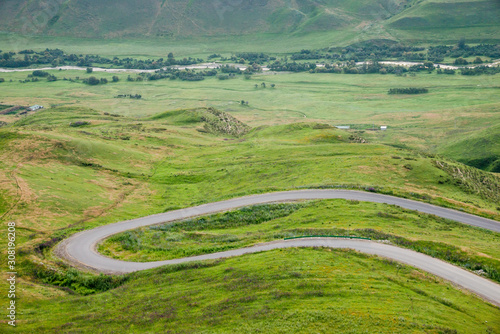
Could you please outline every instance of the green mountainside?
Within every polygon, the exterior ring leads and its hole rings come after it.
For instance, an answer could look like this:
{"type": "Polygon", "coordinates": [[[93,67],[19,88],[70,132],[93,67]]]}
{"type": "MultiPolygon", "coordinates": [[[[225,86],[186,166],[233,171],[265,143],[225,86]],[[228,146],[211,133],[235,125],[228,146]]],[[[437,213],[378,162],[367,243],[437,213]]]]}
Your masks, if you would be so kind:
{"type": "Polygon", "coordinates": [[[304,34],[321,31],[329,33],[354,32],[349,38],[359,38],[360,34],[377,35],[381,37],[411,39],[420,38],[419,33],[411,34],[414,29],[423,30],[448,38],[458,33],[462,36],[479,39],[495,39],[499,31],[500,6],[498,1],[386,0],[252,0],[248,1],[234,0],[143,0],[113,0],[107,1],[85,0],[55,0],[51,2],[38,0],[5,0],[0,2],[0,31],[26,34],[93,38],[180,37],[237,35],[249,35],[258,33],[285,34],[304,34]],[[477,34],[476,27],[482,27],[482,32],[477,34]]]}

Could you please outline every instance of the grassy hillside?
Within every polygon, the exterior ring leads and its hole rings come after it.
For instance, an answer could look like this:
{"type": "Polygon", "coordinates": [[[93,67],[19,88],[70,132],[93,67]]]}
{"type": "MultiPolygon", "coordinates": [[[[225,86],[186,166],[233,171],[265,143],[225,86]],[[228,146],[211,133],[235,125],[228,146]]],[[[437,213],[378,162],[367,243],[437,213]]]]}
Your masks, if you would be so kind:
{"type": "MultiPolygon", "coordinates": [[[[413,198],[498,218],[498,180],[492,175],[479,171],[467,174],[465,180],[453,174],[452,163],[415,152],[379,144],[361,143],[358,137],[325,124],[305,123],[253,127],[246,133],[207,131],[206,124],[214,124],[220,130],[246,126],[235,118],[202,108],[177,110],[140,118],[119,115],[81,107],[60,106],[35,113],[0,129],[2,195],[2,218],[17,222],[19,253],[19,302],[24,312],[19,324],[28,332],[71,332],[89,329],[88,316],[93,318],[92,326],[103,321],[102,331],[153,331],[160,325],[180,332],[210,328],[230,331],[245,322],[251,331],[261,326],[275,333],[297,321],[274,316],[286,311],[306,319],[296,332],[303,332],[319,319],[301,312],[304,303],[312,303],[325,326],[348,322],[360,330],[373,325],[382,332],[438,332],[448,328],[466,332],[470,322],[496,331],[498,310],[427,275],[395,264],[345,252],[290,250],[223,261],[215,265],[162,269],[115,279],[84,274],[63,265],[51,254],[51,248],[58,240],[78,231],[117,221],[252,193],[312,187],[373,188],[377,191],[413,198]],[[253,298],[241,300],[241,281],[252,291],[254,281],[259,282],[253,298]],[[338,285],[345,267],[353,270],[349,282],[344,288],[338,285]],[[178,293],[195,294],[196,290],[205,292],[185,304],[178,293]],[[248,271],[236,273],[225,280],[221,272],[229,274],[243,262],[248,271]],[[276,259],[277,254],[283,255],[282,263],[270,268],[268,257],[276,259]],[[328,321],[332,308],[341,310],[338,320],[328,321]],[[157,289],[164,281],[171,287],[158,295],[157,289]],[[408,305],[408,299],[414,303],[403,316],[401,304],[408,305]],[[208,311],[221,304],[221,312],[211,316],[208,311]],[[311,268],[302,262],[304,256],[315,261],[311,268]],[[262,273],[262,278],[248,277],[251,271],[262,273]],[[244,318],[235,317],[231,310],[241,310],[244,318]],[[121,319],[123,312],[138,316],[121,319]],[[357,292],[338,295],[343,289],[357,292]],[[200,281],[187,280],[193,273],[200,281]],[[359,311],[371,314],[368,321],[359,311]],[[400,296],[389,301],[382,296],[400,296]],[[234,280],[236,287],[224,286],[234,280]],[[105,291],[122,284],[118,290],[105,291]],[[380,309],[382,301],[390,304],[380,309]],[[289,275],[279,280],[276,275],[289,275]],[[75,309],[75,304],[88,306],[75,309]],[[446,317],[435,315],[445,311],[446,317]],[[480,181],[491,177],[487,184],[480,181]],[[83,297],[73,293],[92,295],[83,297]]],[[[245,236],[238,242],[245,244],[267,239],[277,233],[306,233],[305,229],[377,230],[419,240],[427,251],[435,250],[444,254],[456,254],[465,261],[485,261],[495,269],[497,254],[493,251],[497,236],[406,212],[391,209],[390,216],[379,216],[376,212],[388,210],[377,205],[333,201],[326,204],[334,210],[313,207],[297,211],[294,220],[261,225],[249,223],[241,227],[245,236]],[[431,235],[420,237],[422,225],[432,226],[438,235],[453,235],[445,245],[431,235]],[[353,217],[344,217],[343,212],[353,206],[357,207],[353,217]],[[465,236],[469,244],[468,249],[459,245],[465,236]],[[271,234],[258,232],[264,226],[269,226],[271,234]],[[393,230],[388,221],[397,222],[393,230]]],[[[220,246],[233,238],[226,235],[217,239],[220,246]]],[[[213,242],[200,238],[201,245],[213,242]]],[[[225,234],[238,235],[236,230],[225,234]]]]}
{"type": "Polygon", "coordinates": [[[134,0],[120,1],[98,1],[94,0],[76,1],[65,1],[60,5],[51,6],[41,1],[20,1],[8,0],[1,3],[0,8],[2,25],[0,29],[20,31],[23,17],[31,17],[32,13],[44,13],[47,17],[39,28],[38,33],[79,37],[111,37],[156,36],[169,37],[199,35],[215,35],[248,34],[258,32],[281,33],[299,31],[303,32],[334,29],[358,24],[363,20],[380,20],[401,11],[406,1],[395,0],[385,1],[380,0],[374,1],[359,0],[354,3],[347,1],[321,1],[309,0],[289,1],[275,0],[269,1],[257,0],[245,2],[239,1],[233,2],[193,0],[189,1],[173,0],[166,1],[156,0],[138,1],[134,0]]]}
{"type": "MultiPolygon", "coordinates": [[[[500,7],[497,1],[427,0],[422,1],[400,0],[353,1],[283,0],[261,0],[233,2],[194,0],[100,1],[95,0],[54,2],[5,0],[0,3],[0,31],[20,33],[24,38],[10,39],[11,44],[19,46],[27,35],[56,36],[67,36],[75,48],[89,38],[101,38],[112,39],[124,45],[144,44],[144,37],[151,39],[156,53],[165,46],[165,40],[170,45],[183,44],[183,48],[190,49],[219,44],[215,51],[268,51],[280,44],[280,51],[295,45],[294,51],[304,48],[346,45],[365,40],[380,38],[415,42],[456,42],[461,36],[472,42],[498,41],[500,26],[497,19],[500,15],[500,7]]],[[[142,52],[141,48],[136,48],[136,52],[142,52]]]]}
{"type": "Polygon", "coordinates": [[[437,151],[441,154],[446,155],[460,162],[482,169],[497,173],[500,173],[500,126],[495,125],[484,130],[465,136],[457,136],[456,140],[442,144],[437,151]]]}
{"type": "Polygon", "coordinates": [[[131,275],[130,281],[119,288],[93,296],[55,296],[50,298],[22,299],[23,315],[18,325],[24,332],[41,333],[57,333],[94,332],[98,328],[100,333],[215,333],[329,333],[333,332],[350,333],[494,333],[500,330],[500,310],[456,289],[451,285],[423,272],[389,261],[347,251],[316,249],[286,249],[201,264],[166,267],[131,275]]]}
{"type": "MultiPolygon", "coordinates": [[[[470,160],[487,158],[496,151],[494,138],[485,141],[491,143],[483,149],[480,144],[472,150],[460,150],[460,145],[448,151],[447,147],[468,137],[475,138],[482,136],[481,131],[493,127],[483,136],[494,135],[493,125],[498,127],[498,114],[500,107],[498,100],[498,75],[478,76],[446,75],[419,73],[414,76],[404,76],[373,74],[367,75],[297,73],[272,75],[258,74],[247,80],[242,76],[229,80],[219,80],[212,77],[200,82],[188,82],[176,80],[163,80],[136,82],[127,81],[128,74],[116,74],[121,81],[112,84],[112,73],[98,73],[88,74],[83,71],[49,71],[59,78],[85,78],[93,75],[106,78],[111,82],[107,85],[93,86],[68,81],[19,83],[30,72],[2,73],[6,81],[2,84],[2,103],[9,105],[44,105],[87,106],[110,113],[133,117],[160,117],[161,112],[167,110],[214,107],[231,115],[253,127],[264,125],[298,122],[323,122],[332,125],[351,125],[351,133],[364,136],[368,141],[396,145],[440,154],[465,162],[470,160]],[[414,95],[388,95],[388,90],[395,87],[421,87],[430,89],[428,94],[414,95]],[[142,94],[142,99],[138,100],[114,98],[120,94],[142,94]],[[388,125],[389,131],[369,131],[374,126],[388,125]],[[460,152],[473,155],[470,159],[456,154],[460,152]],[[256,87],[265,81],[268,88],[256,87]],[[248,101],[249,105],[241,105],[241,100],[248,101]]],[[[179,121],[187,115],[179,114],[179,121]]]]}

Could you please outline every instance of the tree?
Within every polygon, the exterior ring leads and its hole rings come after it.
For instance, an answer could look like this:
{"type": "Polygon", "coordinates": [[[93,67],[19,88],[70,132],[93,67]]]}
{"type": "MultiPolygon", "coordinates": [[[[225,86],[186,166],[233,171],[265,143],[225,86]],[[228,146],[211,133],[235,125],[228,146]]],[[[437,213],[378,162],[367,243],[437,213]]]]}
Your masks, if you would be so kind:
{"type": "Polygon", "coordinates": [[[474,61],[474,64],[482,64],[483,62],[483,61],[480,57],[476,57],[474,61]]]}
{"type": "Polygon", "coordinates": [[[88,84],[91,85],[98,85],[100,82],[100,80],[93,76],[92,76],[88,78],[88,84]]]}
{"type": "Polygon", "coordinates": [[[424,63],[424,67],[425,67],[430,71],[434,69],[434,63],[430,61],[428,61],[424,63]]]}
{"type": "Polygon", "coordinates": [[[460,57],[456,59],[454,63],[456,65],[467,65],[468,63],[469,62],[465,59],[461,57],[460,57]]]}
{"type": "Polygon", "coordinates": [[[261,85],[262,88],[266,88],[266,83],[264,82],[262,82],[261,85]]]}
{"type": "Polygon", "coordinates": [[[91,73],[93,72],[93,68],[89,67],[86,69],[86,72],[90,74],[91,73]]]}
{"type": "Polygon", "coordinates": [[[105,78],[101,78],[100,81],[101,84],[107,84],[108,82],[109,81],[105,78]]]}
{"type": "Polygon", "coordinates": [[[457,45],[459,49],[464,49],[466,46],[465,39],[463,36],[459,41],[457,45]]]}
{"type": "Polygon", "coordinates": [[[255,84],[255,88],[258,88],[259,87],[258,84],[255,84]]]}
{"type": "Polygon", "coordinates": [[[117,76],[113,76],[112,79],[113,82],[118,82],[119,81],[119,77],[117,76]]]}

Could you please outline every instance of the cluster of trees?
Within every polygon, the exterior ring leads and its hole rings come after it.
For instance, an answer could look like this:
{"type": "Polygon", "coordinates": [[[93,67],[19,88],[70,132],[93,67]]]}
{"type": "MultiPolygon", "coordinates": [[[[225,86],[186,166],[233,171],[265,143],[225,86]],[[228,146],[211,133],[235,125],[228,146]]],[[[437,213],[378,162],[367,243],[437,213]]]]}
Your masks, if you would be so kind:
{"type": "Polygon", "coordinates": [[[142,69],[159,69],[163,67],[175,65],[190,65],[203,62],[205,60],[198,58],[190,58],[176,59],[172,53],[168,54],[166,59],[162,58],[156,59],[139,60],[130,57],[121,59],[117,57],[111,59],[97,55],[86,55],[66,54],[63,50],[57,49],[46,49],[45,51],[35,52],[32,50],[25,50],[21,51],[17,54],[14,52],[8,52],[0,53],[0,67],[7,67],[12,68],[23,67],[27,67],[31,65],[49,65],[53,66],[70,65],[76,66],[89,67],[95,64],[102,65],[112,65],[119,68],[142,69]]]}
{"type": "Polygon", "coordinates": [[[480,57],[476,57],[474,61],[472,62],[470,62],[465,59],[461,57],[455,59],[454,64],[457,65],[467,65],[471,63],[476,64],[481,64],[484,62],[480,57]]]}
{"type": "Polygon", "coordinates": [[[236,74],[234,73],[231,73],[227,74],[221,74],[216,77],[220,80],[225,80],[232,79],[236,77],[236,74]]]}
{"type": "Polygon", "coordinates": [[[497,67],[480,66],[476,66],[478,67],[470,68],[462,68],[461,70],[461,74],[464,75],[484,75],[482,74],[493,75],[499,73],[500,73],[500,67],[496,66],[497,67]]]}
{"type": "Polygon", "coordinates": [[[261,65],[267,62],[274,60],[276,60],[276,58],[263,53],[249,52],[246,52],[242,53],[238,53],[230,58],[231,61],[235,61],[243,64],[247,62],[251,63],[255,63],[261,65]]]}
{"type": "Polygon", "coordinates": [[[291,60],[310,60],[323,59],[343,61],[349,61],[353,60],[357,62],[365,61],[369,59],[372,60],[393,58],[404,59],[414,59],[413,52],[424,51],[423,47],[408,46],[400,44],[389,44],[385,43],[381,44],[369,43],[362,45],[354,45],[343,48],[334,48],[319,50],[312,50],[304,49],[297,53],[293,53],[291,56],[291,60]]]}
{"type": "Polygon", "coordinates": [[[428,89],[426,88],[416,88],[412,87],[414,88],[391,88],[388,92],[388,94],[421,94],[428,93],[428,89]]]}
{"type": "Polygon", "coordinates": [[[40,70],[36,70],[34,71],[33,71],[31,75],[35,77],[48,77],[49,75],[49,73],[45,71],[40,70]]]}
{"type": "Polygon", "coordinates": [[[241,74],[244,72],[242,71],[237,67],[229,65],[222,65],[220,68],[221,72],[224,73],[241,74]]]}
{"type": "Polygon", "coordinates": [[[432,62],[425,62],[424,64],[414,65],[408,68],[400,66],[394,66],[385,64],[383,65],[376,61],[370,62],[366,62],[360,65],[356,64],[354,60],[345,63],[329,64],[324,64],[326,66],[318,67],[316,63],[298,63],[294,62],[290,63],[277,61],[269,65],[269,68],[274,71],[304,72],[308,71],[311,73],[334,73],[338,74],[342,73],[349,74],[370,74],[374,73],[387,74],[393,74],[400,75],[406,72],[433,71],[435,67],[432,62]]]}
{"type": "Polygon", "coordinates": [[[127,98],[127,97],[131,99],[141,99],[142,97],[142,95],[138,94],[133,94],[135,95],[129,94],[120,94],[115,97],[117,98],[127,98]]]}
{"type": "Polygon", "coordinates": [[[82,78],[82,82],[86,84],[91,85],[107,84],[108,82],[109,81],[105,78],[101,78],[99,79],[93,76],[91,76],[91,77],[83,79],[82,78]]]}
{"type": "MultiPolygon", "coordinates": [[[[49,72],[41,70],[35,70],[30,74],[29,74],[27,79],[23,80],[18,80],[22,83],[34,82],[38,82],[42,78],[46,78],[50,82],[56,81],[59,79],[55,75],[51,75],[49,72]]],[[[93,76],[82,80],[83,83],[90,85],[94,85],[105,84],[109,81],[105,78],[101,78],[99,79],[93,76]]],[[[76,82],[80,80],[80,77],[76,77],[75,79],[69,78],[69,79],[65,77],[63,80],[65,81],[76,82]]],[[[112,76],[112,82],[119,82],[119,77],[117,76],[112,76]]]]}
{"type": "Polygon", "coordinates": [[[441,68],[437,69],[436,73],[439,74],[444,74],[453,75],[455,74],[455,70],[451,69],[439,69],[441,68]]]}
{"type": "Polygon", "coordinates": [[[467,45],[463,39],[458,42],[458,45],[450,46],[446,45],[434,46],[429,47],[428,54],[428,60],[436,62],[440,62],[444,60],[445,57],[460,58],[475,57],[484,56],[492,58],[500,58],[500,45],[496,44],[483,44],[472,46],[467,45]]]}
{"type": "Polygon", "coordinates": [[[460,58],[485,56],[493,58],[500,58],[500,45],[490,44],[484,44],[473,46],[466,45],[464,40],[460,40],[457,45],[448,45],[432,46],[426,51],[424,47],[408,46],[400,44],[377,44],[371,43],[363,45],[355,45],[342,48],[334,48],[318,50],[311,50],[305,49],[291,55],[290,59],[294,61],[299,60],[317,60],[321,59],[341,61],[342,62],[349,61],[362,62],[368,60],[393,59],[424,62],[422,61],[442,62],[445,57],[460,58]]]}
{"type": "Polygon", "coordinates": [[[317,66],[316,63],[300,63],[294,62],[290,63],[286,62],[276,61],[274,63],[269,64],[269,69],[273,71],[280,71],[299,72],[303,72],[313,70],[315,70],[317,66]]]}

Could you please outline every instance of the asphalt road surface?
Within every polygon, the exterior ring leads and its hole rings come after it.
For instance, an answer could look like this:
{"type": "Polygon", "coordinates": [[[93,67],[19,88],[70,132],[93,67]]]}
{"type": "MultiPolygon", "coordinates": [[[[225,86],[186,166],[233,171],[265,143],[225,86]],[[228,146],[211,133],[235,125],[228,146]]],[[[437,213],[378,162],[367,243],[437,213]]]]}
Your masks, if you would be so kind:
{"type": "Polygon", "coordinates": [[[495,304],[500,306],[500,285],[465,270],[442,261],[417,252],[373,241],[325,238],[313,238],[276,241],[251,247],[211,254],[179,259],[143,263],[122,261],[109,258],[97,253],[96,247],[99,242],[115,234],[140,227],[169,222],[181,219],[223,211],[251,205],[284,201],[320,199],[344,199],[383,203],[395,205],[408,209],[430,214],[500,233],[500,222],[449,209],[411,200],[373,193],[347,190],[300,190],[296,191],[280,192],[249,196],[218,202],[193,207],[116,223],[81,232],[74,235],[60,243],[56,249],[56,253],[74,265],[105,273],[126,273],[154,268],[165,265],[186,262],[229,257],[281,248],[296,247],[324,247],[353,249],[364,253],[382,256],[410,265],[436,275],[477,294],[495,304]]]}

